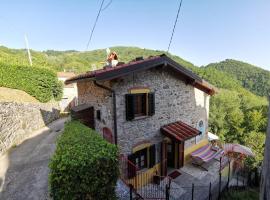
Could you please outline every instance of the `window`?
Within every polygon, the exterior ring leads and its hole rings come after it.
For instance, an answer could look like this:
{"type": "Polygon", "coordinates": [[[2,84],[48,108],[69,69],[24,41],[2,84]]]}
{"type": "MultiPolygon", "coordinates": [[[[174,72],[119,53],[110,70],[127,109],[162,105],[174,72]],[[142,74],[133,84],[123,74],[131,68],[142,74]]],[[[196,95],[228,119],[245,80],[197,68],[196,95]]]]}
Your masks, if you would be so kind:
{"type": "Polygon", "coordinates": [[[143,149],[134,153],[129,156],[129,160],[136,166],[138,170],[140,170],[147,167],[147,148],[143,149]]]}
{"type": "Polygon", "coordinates": [[[137,151],[134,153],[128,156],[128,158],[136,167],[139,170],[146,168],[152,168],[156,163],[156,151],[155,144],[154,144],[149,147],[141,150],[137,151]]]}
{"type": "Polygon", "coordinates": [[[135,94],[126,94],[126,119],[128,120],[132,120],[135,118],[143,116],[150,116],[154,115],[155,111],[155,98],[154,93],[139,93],[135,94]]]}
{"type": "Polygon", "coordinates": [[[101,120],[101,112],[102,111],[98,110],[96,112],[97,119],[100,120],[101,120]]]}
{"type": "Polygon", "coordinates": [[[135,117],[144,116],[148,115],[147,114],[146,106],[147,100],[147,95],[145,94],[134,94],[134,113],[135,117]]]}

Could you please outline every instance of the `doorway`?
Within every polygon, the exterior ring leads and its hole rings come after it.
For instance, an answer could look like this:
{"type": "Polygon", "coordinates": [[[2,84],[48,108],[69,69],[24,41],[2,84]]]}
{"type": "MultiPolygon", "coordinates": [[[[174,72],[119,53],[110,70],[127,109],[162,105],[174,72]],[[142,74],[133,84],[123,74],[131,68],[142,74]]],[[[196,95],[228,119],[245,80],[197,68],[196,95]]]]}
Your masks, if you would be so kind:
{"type": "Polygon", "coordinates": [[[168,143],[167,146],[167,164],[168,168],[175,168],[175,142],[170,142],[172,143],[168,143]]]}

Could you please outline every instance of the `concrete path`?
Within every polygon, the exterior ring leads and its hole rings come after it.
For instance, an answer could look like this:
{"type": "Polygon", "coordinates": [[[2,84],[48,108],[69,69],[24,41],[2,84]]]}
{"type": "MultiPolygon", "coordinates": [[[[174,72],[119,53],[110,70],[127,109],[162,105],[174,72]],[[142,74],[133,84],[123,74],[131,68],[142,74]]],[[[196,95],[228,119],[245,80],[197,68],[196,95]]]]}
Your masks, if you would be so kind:
{"type": "Polygon", "coordinates": [[[48,199],[48,176],[49,170],[48,166],[49,160],[54,151],[56,146],[55,143],[57,136],[62,132],[64,125],[65,121],[67,121],[67,118],[57,120],[45,127],[35,132],[31,138],[29,138],[19,145],[11,150],[0,158],[0,199],[7,200],[41,200],[48,199]]]}

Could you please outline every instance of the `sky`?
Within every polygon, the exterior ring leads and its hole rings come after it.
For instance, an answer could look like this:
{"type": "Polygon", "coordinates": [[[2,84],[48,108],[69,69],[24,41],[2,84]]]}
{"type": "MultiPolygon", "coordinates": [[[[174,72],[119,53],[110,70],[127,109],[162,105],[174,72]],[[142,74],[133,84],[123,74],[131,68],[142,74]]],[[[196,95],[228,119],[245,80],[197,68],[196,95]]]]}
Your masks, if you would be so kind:
{"type": "MultiPolygon", "coordinates": [[[[241,60],[261,67],[270,70],[270,0],[183,0],[182,6],[171,47],[170,53],[177,55],[199,66],[206,65],[213,62],[218,62],[228,58],[241,60]]],[[[36,50],[74,50],[85,51],[90,34],[93,25],[102,0],[22,0],[0,0],[0,44],[12,48],[25,48],[24,34],[27,35],[30,48],[36,50]]],[[[110,6],[102,11],[89,46],[89,50],[118,46],[134,46],[152,49],[167,50],[178,7],[180,0],[112,0],[110,6]]],[[[111,0],[105,0],[105,6],[111,0]]]]}

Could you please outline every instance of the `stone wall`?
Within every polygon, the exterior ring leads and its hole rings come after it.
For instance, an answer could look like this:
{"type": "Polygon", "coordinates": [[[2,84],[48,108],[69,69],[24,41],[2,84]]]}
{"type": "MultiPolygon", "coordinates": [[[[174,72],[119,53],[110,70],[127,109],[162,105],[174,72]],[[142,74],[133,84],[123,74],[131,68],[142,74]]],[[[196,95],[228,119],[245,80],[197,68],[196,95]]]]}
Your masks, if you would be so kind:
{"type": "MultiPolygon", "coordinates": [[[[198,121],[203,120],[205,124],[205,131],[207,133],[209,108],[209,95],[187,84],[170,72],[163,69],[153,69],[137,73],[115,80],[110,83],[101,83],[113,88],[116,92],[118,135],[118,142],[121,153],[131,153],[133,146],[147,140],[156,143],[161,141],[163,137],[160,132],[160,127],[167,124],[180,120],[198,129],[198,121]],[[148,87],[151,91],[155,93],[155,115],[139,119],[128,121],[126,119],[125,94],[129,93],[130,89],[137,87],[148,87]]],[[[111,94],[103,89],[96,87],[92,82],[88,81],[89,82],[78,82],[78,91],[79,104],[88,103],[94,106],[95,110],[101,109],[102,117],[101,123],[96,119],[96,130],[101,133],[102,127],[108,127],[113,131],[113,123],[112,100],[111,94]]],[[[197,143],[206,137],[206,133],[202,136],[199,136],[190,140],[185,142],[185,148],[187,148],[191,145],[197,143]]]]}
{"type": "MultiPolygon", "coordinates": [[[[118,134],[118,143],[122,153],[131,153],[133,146],[145,140],[148,140],[154,143],[160,142],[163,137],[160,132],[160,128],[164,125],[181,120],[191,126],[197,128],[199,120],[203,120],[207,130],[208,123],[209,96],[203,92],[198,92],[198,90],[192,86],[187,84],[170,72],[163,69],[150,69],[152,70],[145,71],[127,76],[112,86],[116,90],[117,98],[117,106],[118,134]],[[155,93],[155,115],[130,121],[126,121],[125,96],[132,87],[148,87],[151,91],[155,93]]],[[[197,143],[206,137],[206,133],[203,137],[199,136],[190,140],[185,142],[185,148],[186,148],[193,144],[197,143]]]]}
{"type": "Polygon", "coordinates": [[[0,102],[0,154],[2,154],[8,150],[11,146],[18,144],[31,135],[32,132],[43,127],[49,123],[59,118],[59,108],[58,103],[49,103],[45,104],[39,103],[27,103],[5,102],[0,102]]]}

